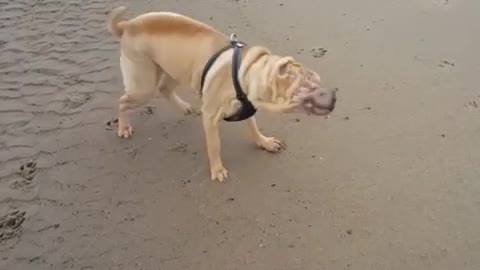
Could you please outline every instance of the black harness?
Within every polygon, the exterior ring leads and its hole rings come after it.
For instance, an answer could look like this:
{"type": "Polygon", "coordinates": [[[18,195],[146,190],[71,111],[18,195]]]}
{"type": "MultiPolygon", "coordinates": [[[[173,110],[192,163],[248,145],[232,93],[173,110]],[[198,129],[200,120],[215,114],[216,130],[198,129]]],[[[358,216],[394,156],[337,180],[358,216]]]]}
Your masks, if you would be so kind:
{"type": "Polygon", "coordinates": [[[242,121],[247,119],[251,117],[256,113],[256,109],[250,101],[245,93],[242,89],[240,83],[238,79],[238,73],[240,68],[242,55],[242,48],[246,46],[246,44],[238,41],[235,34],[232,34],[230,38],[230,44],[220,50],[211,57],[206,64],[203,70],[201,81],[201,86],[200,90],[202,94],[206,76],[208,72],[218,58],[222,54],[228,50],[233,48],[232,65],[232,79],[234,88],[236,93],[236,98],[241,102],[241,108],[236,112],[232,115],[224,118],[224,120],[229,122],[242,121]]]}

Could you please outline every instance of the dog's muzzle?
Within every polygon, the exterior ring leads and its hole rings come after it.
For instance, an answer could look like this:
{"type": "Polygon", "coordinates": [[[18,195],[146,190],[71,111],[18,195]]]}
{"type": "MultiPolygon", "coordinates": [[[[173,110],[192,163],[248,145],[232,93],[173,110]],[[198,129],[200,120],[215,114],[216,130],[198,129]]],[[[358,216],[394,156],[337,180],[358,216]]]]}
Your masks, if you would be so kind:
{"type": "Polygon", "coordinates": [[[299,109],[305,113],[320,116],[324,116],[330,114],[335,108],[337,100],[337,93],[338,89],[317,88],[313,90],[309,89],[301,89],[298,96],[299,105],[299,109]]]}

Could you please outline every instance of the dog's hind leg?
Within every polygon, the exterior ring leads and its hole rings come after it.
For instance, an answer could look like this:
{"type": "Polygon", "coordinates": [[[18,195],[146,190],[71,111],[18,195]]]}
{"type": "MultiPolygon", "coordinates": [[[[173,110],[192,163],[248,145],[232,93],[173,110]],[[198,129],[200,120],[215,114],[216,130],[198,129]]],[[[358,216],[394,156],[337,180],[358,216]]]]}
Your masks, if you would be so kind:
{"type": "Polygon", "coordinates": [[[123,56],[121,58],[121,67],[125,89],[125,94],[119,99],[118,118],[118,136],[122,138],[128,138],[133,135],[133,130],[130,124],[128,112],[141,106],[154,96],[156,87],[158,80],[157,68],[156,65],[148,60],[136,61],[132,61],[123,56]]]}
{"type": "Polygon", "coordinates": [[[168,100],[172,103],[186,115],[191,114],[193,110],[190,104],[182,99],[176,94],[175,89],[178,85],[177,82],[166,73],[162,71],[159,71],[159,80],[157,88],[162,95],[168,100]]]}

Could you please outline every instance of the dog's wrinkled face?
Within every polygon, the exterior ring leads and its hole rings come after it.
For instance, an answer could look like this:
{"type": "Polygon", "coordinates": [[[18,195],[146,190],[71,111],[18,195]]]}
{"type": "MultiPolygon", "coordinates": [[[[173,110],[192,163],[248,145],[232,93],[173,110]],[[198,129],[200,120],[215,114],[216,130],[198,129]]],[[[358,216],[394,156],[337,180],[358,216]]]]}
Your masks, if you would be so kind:
{"type": "Polygon", "coordinates": [[[305,68],[300,64],[296,62],[290,57],[284,57],[278,61],[274,69],[273,80],[274,91],[273,100],[280,100],[280,103],[288,103],[291,110],[320,116],[327,115],[334,110],[336,102],[336,89],[329,89],[321,86],[320,76],[315,72],[305,68]]]}
{"type": "Polygon", "coordinates": [[[298,109],[308,114],[319,115],[326,115],[330,113],[334,110],[336,103],[336,93],[337,89],[329,89],[321,86],[321,83],[319,75],[313,71],[307,69],[304,74],[304,79],[297,91],[294,95],[293,99],[300,103],[298,109]]]}

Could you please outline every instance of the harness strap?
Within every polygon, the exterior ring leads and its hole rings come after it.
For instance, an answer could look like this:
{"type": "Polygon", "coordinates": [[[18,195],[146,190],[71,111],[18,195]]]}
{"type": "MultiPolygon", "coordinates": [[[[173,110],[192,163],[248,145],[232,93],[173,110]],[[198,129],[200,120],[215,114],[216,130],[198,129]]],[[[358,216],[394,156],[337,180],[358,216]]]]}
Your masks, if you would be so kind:
{"type": "Polygon", "coordinates": [[[236,36],[233,34],[231,37],[230,44],[220,50],[211,57],[205,66],[203,72],[202,72],[200,93],[202,94],[205,80],[206,76],[208,72],[220,55],[229,49],[233,48],[232,65],[232,80],[237,100],[239,100],[241,104],[241,108],[236,112],[232,115],[224,118],[225,121],[231,122],[242,121],[247,119],[251,117],[256,113],[256,109],[250,101],[245,93],[242,89],[238,77],[238,73],[241,65],[242,53],[242,48],[247,44],[237,41],[236,36]]]}
{"type": "Polygon", "coordinates": [[[220,55],[227,51],[227,50],[232,48],[233,46],[234,45],[230,44],[226,46],[213,55],[208,61],[205,66],[202,73],[201,80],[200,95],[204,94],[203,93],[203,89],[206,77],[208,72],[220,55]]]}
{"type": "Polygon", "coordinates": [[[241,104],[241,108],[236,112],[232,115],[223,119],[229,122],[242,121],[247,119],[251,117],[256,113],[256,109],[250,101],[245,93],[242,89],[238,77],[238,73],[240,68],[241,62],[243,44],[236,43],[234,47],[234,51],[232,61],[232,79],[236,95],[237,100],[239,100],[241,104]]]}

